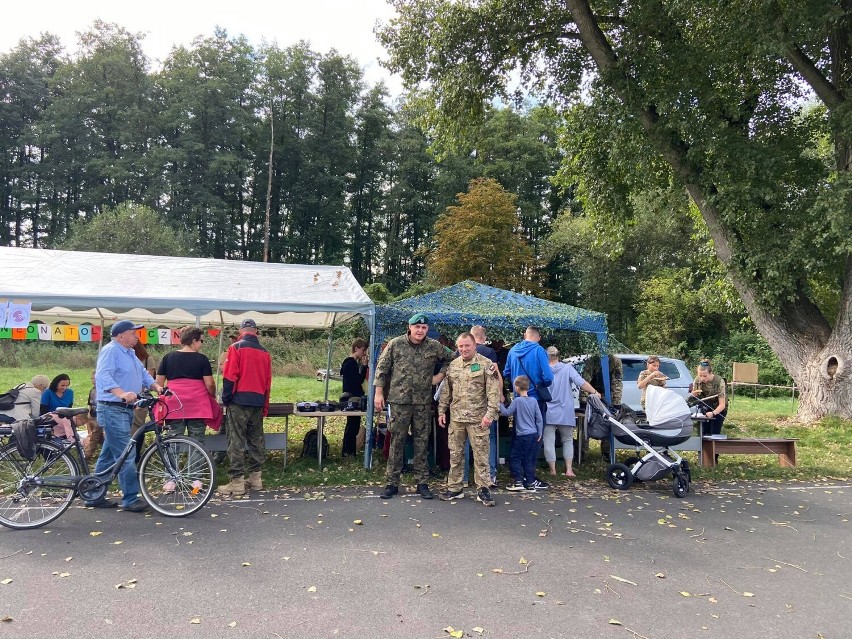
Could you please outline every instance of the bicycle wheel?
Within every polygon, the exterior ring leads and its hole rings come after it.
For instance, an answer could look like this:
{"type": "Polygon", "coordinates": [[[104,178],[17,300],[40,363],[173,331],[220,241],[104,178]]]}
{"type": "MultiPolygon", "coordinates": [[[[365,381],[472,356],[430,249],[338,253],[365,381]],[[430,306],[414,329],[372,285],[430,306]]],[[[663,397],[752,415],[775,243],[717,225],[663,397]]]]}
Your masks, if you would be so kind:
{"type": "Polygon", "coordinates": [[[178,436],[163,439],[161,443],[162,457],[156,442],[144,451],[139,467],[139,481],[142,494],[152,508],[163,515],[173,517],[181,517],[189,515],[201,509],[212,496],[214,489],[215,472],[212,460],[204,448],[196,440],[178,436]]]}
{"type": "Polygon", "coordinates": [[[9,444],[0,449],[0,524],[13,529],[28,529],[40,527],[60,517],[68,508],[75,495],[75,476],[80,474],[76,460],[51,442],[39,442],[36,447],[36,457],[30,461],[21,456],[16,444],[9,444]]]}

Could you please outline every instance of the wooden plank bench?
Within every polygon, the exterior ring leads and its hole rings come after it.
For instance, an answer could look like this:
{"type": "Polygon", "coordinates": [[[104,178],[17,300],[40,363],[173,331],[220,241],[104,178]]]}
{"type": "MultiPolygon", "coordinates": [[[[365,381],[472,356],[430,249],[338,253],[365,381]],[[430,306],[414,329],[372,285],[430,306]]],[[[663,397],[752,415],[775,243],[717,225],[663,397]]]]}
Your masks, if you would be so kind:
{"type": "MultiPolygon", "coordinates": [[[[266,450],[285,450],[284,463],[286,468],[286,461],[287,441],[289,430],[289,416],[294,414],[294,405],[291,403],[270,403],[267,417],[285,417],[285,429],[284,433],[276,433],[268,432],[264,433],[264,442],[266,450]]],[[[225,434],[205,435],[204,447],[210,452],[227,451],[227,438],[225,434]]]]}
{"type": "Polygon", "coordinates": [[[796,439],[775,439],[753,438],[731,439],[715,439],[711,437],[704,437],[702,441],[702,464],[710,468],[716,465],[716,455],[723,454],[777,454],[779,458],[780,467],[796,467],[796,439]]]}

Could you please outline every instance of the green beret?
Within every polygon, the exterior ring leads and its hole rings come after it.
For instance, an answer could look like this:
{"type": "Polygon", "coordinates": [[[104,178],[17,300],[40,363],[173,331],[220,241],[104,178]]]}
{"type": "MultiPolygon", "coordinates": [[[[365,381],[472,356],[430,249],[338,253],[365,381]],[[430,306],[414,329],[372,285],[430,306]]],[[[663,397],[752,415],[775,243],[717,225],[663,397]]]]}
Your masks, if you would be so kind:
{"type": "Polygon", "coordinates": [[[411,325],[420,324],[424,324],[428,325],[429,323],[428,317],[423,313],[416,313],[408,320],[408,324],[411,325]]]}

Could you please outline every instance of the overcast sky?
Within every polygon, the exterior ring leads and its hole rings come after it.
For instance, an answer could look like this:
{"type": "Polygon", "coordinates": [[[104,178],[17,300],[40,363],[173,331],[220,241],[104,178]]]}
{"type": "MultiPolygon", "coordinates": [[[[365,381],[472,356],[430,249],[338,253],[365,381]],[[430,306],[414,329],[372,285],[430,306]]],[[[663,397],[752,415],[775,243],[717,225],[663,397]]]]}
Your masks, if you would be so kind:
{"type": "Polygon", "coordinates": [[[143,44],[147,54],[155,61],[165,59],[173,45],[189,45],[196,35],[211,35],[216,25],[225,28],[230,35],[244,34],[254,46],[265,40],[285,47],[302,40],[308,41],[314,51],[323,53],[334,47],[339,53],[353,55],[365,71],[365,78],[371,85],[384,78],[392,93],[400,92],[400,82],[379,66],[376,59],[385,55],[372,32],[377,20],[387,21],[394,13],[384,0],[283,0],[257,3],[229,0],[148,0],[144,2],[128,2],[124,0],[31,0],[6,2],[0,15],[0,51],[9,51],[21,38],[47,32],[58,35],[69,52],[76,51],[76,32],[87,30],[97,18],[118,24],[131,31],[146,34],[143,44]]]}

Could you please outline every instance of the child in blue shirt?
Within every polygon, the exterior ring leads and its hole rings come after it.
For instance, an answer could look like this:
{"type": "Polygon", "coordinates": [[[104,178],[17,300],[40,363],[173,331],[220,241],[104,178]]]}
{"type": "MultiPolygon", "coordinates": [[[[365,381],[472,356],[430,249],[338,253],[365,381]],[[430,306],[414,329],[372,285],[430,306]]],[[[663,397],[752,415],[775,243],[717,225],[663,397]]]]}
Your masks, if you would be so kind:
{"type": "Polygon", "coordinates": [[[530,382],[528,376],[520,375],[514,381],[515,398],[508,407],[500,405],[500,414],[504,416],[514,416],[515,435],[510,454],[510,469],[515,482],[507,486],[507,490],[534,492],[538,489],[545,489],[550,487],[536,478],[535,471],[544,425],[537,399],[528,396],[530,382]]]}

